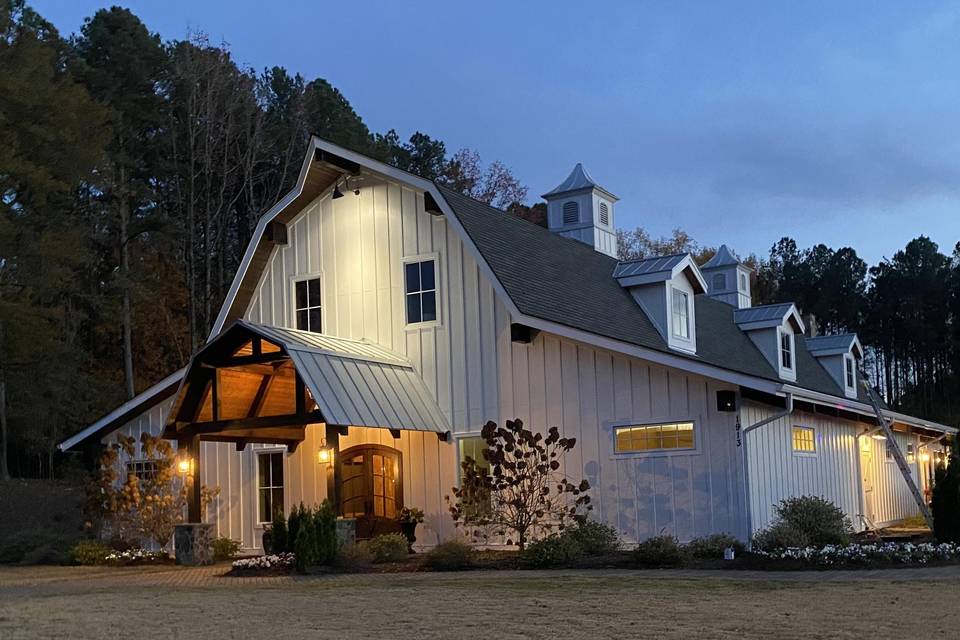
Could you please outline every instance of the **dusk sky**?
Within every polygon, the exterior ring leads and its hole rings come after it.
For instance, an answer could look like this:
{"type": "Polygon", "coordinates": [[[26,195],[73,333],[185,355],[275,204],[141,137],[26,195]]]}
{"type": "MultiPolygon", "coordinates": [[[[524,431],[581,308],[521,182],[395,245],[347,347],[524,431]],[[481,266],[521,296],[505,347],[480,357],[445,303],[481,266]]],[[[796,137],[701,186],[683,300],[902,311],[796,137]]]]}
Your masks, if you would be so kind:
{"type": "MultiPolygon", "coordinates": [[[[165,39],[182,39],[190,28],[228,43],[237,61],[258,69],[278,64],[307,78],[324,77],[341,90],[374,132],[394,128],[405,138],[418,129],[446,142],[450,153],[463,146],[478,150],[485,161],[503,160],[530,189],[531,202],[563,180],[576,162],[583,162],[598,182],[621,198],[616,211],[618,227],[642,226],[658,236],[679,225],[704,245],[727,243],[741,254],[766,254],[776,239],[789,234],[801,244],[852,245],[869,263],[892,254],[917,234],[929,235],[949,254],[960,232],[960,2],[643,2],[562,4],[557,2],[368,2],[357,3],[167,0],[123,3],[165,39]]],[[[85,18],[107,3],[72,0],[35,0],[29,3],[66,35],[77,31],[85,18]]]]}

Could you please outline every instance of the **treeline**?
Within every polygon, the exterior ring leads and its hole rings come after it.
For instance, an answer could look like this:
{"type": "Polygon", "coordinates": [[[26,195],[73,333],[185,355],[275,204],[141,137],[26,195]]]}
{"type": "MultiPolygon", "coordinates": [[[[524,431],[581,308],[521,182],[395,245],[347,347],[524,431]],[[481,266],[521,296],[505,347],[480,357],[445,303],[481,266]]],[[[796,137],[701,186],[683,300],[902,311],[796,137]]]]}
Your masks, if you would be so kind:
{"type": "Polygon", "coordinates": [[[543,211],[522,206],[528,191],[501,162],[486,164],[469,148],[449,153],[443,142],[418,131],[405,141],[394,131],[372,133],[339,90],[322,78],[306,79],[279,66],[257,71],[236,63],[226,45],[210,43],[201,33],[165,43],[126,8],[104,9],[87,19],[79,33],[66,38],[21,0],[0,0],[0,394],[0,449],[10,444],[11,455],[0,454],[0,477],[5,476],[8,457],[19,475],[50,475],[56,442],[184,364],[206,337],[259,217],[292,187],[312,133],[535,220],[543,211]]]}
{"type": "MultiPolygon", "coordinates": [[[[804,315],[813,314],[820,334],[856,332],[865,348],[864,371],[890,404],[903,411],[948,424],[960,423],[960,338],[960,242],[948,256],[926,236],[912,240],[892,257],[871,267],[850,247],[834,249],[821,244],[801,250],[791,238],[780,239],[765,257],[751,255],[740,258],[755,270],[751,282],[754,305],[794,301],[804,315]]],[[[714,254],[717,248],[698,244],[690,235],[677,228],[670,237],[654,238],[642,229],[617,232],[621,257],[629,258],[690,252],[700,265],[714,254]]]]}

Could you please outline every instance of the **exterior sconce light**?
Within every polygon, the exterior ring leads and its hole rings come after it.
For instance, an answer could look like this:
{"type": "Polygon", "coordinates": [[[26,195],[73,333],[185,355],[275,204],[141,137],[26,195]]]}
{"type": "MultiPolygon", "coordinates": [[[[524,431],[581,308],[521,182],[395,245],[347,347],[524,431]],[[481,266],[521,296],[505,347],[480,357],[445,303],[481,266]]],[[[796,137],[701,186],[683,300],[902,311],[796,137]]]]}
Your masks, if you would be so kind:
{"type": "Polygon", "coordinates": [[[922,453],[920,457],[921,461],[924,462],[929,462],[930,458],[930,457],[929,453],[922,453]]]}
{"type": "Polygon", "coordinates": [[[321,464],[332,464],[334,456],[333,448],[325,446],[321,446],[318,452],[318,462],[321,464]]]}
{"type": "Polygon", "coordinates": [[[177,465],[177,470],[181,475],[185,476],[192,475],[193,469],[193,462],[191,458],[187,457],[183,457],[178,460],[177,465]]]}

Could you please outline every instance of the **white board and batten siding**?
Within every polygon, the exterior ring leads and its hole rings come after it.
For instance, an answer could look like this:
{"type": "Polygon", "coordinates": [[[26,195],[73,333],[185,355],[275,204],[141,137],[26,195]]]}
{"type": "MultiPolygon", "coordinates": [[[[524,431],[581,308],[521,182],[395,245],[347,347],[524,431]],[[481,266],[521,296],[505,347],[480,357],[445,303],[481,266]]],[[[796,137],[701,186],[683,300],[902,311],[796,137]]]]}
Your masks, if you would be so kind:
{"type": "MultiPolygon", "coordinates": [[[[820,496],[836,504],[850,519],[856,530],[865,528],[860,517],[862,484],[857,472],[861,446],[871,447],[872,459],[864,457],[864,473],[870,473],[873,480],[872,492],[864,495],[865,510],[877,526],[918,514],[918,508],[896,464],[885,460],[885,443],[868,437],[858,440],[855,434],[863,429],[863,425],[824,415],[796,411],[790,415],[755,429],[746,435],[752,524],[754,531],[767,527],[775,518],[775,505],[785,498],[806,495],[820,496]],[[792,429],[795,425],[815,429],[816,453],[793,452],[792,429]]],[[[781,410],[753,403],[745,403],[741,409],[743,426],[747,426],[767,418],[781,410]]],[[[916,437],[898,433],[898,442],[905,453],[908,441],[917,446],[916,437]]],[[[914,480],[918,477],[917,463],[912,465],[914,480]]]]}
{"type": "MultiPolygon", "coordinates": [[[[566,472],[575,479],[585,477],[592,486],[593,515],[618,528],[629,543],[665,532],[682,540],[719,531],[742,537],[746,534],[743,504],[742,466],[735,438],[735,414],[716,412],[716,390],[733,388],[720,382],[605,351],[542,332],[530,345],[511,343],[508,330],[499,331],[500,343],[502,418],[518,417],[537,430],[557,426],[563,435],[577,438],[577,445],[567,457],[575,465],[566,472]],[[666,423],[689,420],[695,423],[696,450],[692,452],[662,452],[639,454],[616,454],[612,429],[618,425],[666,423]]],[[[497,320],[508,329],[509,318],[505,313],[497,320]]]]}

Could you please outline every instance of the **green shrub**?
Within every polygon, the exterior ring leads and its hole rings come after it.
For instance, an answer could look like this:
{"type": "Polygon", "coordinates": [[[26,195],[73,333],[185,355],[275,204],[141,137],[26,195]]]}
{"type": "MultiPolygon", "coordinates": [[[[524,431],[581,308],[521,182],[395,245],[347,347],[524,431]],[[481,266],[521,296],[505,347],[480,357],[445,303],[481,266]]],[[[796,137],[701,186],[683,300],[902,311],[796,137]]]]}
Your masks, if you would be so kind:
{"type": "Polygon", "coordinates": [[[338,550],[336,523],[336,515],[331,502],[325,499],[313,515],[316,539],[316,547],[315,552],[317,564],[328,565],[334,561],[338,550]]]}
{"type": "Polygon", "coordinates": [[[934,521],[934,533],[938,542],[945,543],[960,543],[960,438],[955,438],[947,469],[937,469],[932,496],[931,508],[934,521]]]}
{"type": "MultiPolygon", "coordinates": [[[[283,513],[282,508],[278,508],[275,512],[271,527],[271,549],[269,552],[275,554],[289,552],[291,551],[291,542],[288,537],[287,521],[283,513]]],[[[264,550],[265,554],[269,550],[264,550]]]]}
{"type": "Polygon", "coordinates": [[[309,513],[306,516],[301,518],[299,524],[297,531],[297,536],[294,543],[295,562],[297,571],[301,573],[305,573],[308,567],[316,565],[316,535],[314,522],[309,513]]]}
{"type": "Polygon", "coordinates": [[[803,496],[784,499],[775,508],[775,520],[768,528],[757,533],[754,538],[754,544],[758,549],[767,551],[775,549],[810,546],[820,548],[827,545],[836,545],[843,546],[849,544],[852,533],[852,525],[842,511],[831,502],[823,498],[815,496],[803,496]]]}
{"type": "Polygon", "coordinates": [[[753,548],[760,551],[770,551],[789,548],[800,548],[810,546],[809,538],[802,532],[785,522],[775,522],[767,528],[757,532],[753,538],[753,548]]]}
{"type": "Polygon", "coordinates": [[[290,551],[295,551],[295,545],[299,532],[299,528],[305,514],[305,509],[302,503],[297,507],[292,508],[289,516],[286,529],[287,535],[287,549],[290,551]]]}
{"type": "Polygon", "coordinates": [[[79,536],[75,534],[63,534],[55,532],[31,532],[22,532],[0,541],[0,564],[57,564],[69,562],[69,551],[75,544],[79,536]]]}
{"type": "Polygon", "coordinates": [[[693,538],[683,549],[692,557],[701,559],[712,558],[724,558],[724,553],[726,548],[733,548],[736,556],[741,555],[745,550],[744,544],[734,537],[727,534],[720,533],[706,536],[693,538]]]}
{"type": "Polygon", "coordinates": [[[519,560],[522,567],[529,568],[541,568],[567,565],[583,556],[583,550],[575,539],[569,533],[565,532],[561,534],[554,534],[530,543],[521,551],[519,560]]]}
{"type": "Polygon", "coordinates": [[[335,559],[335,565],[343,569],[355,571],[365,568],[372,564],[373,560],[368,544],[364,542],[358,543],[350,543],[345,545],[340,548],[335,559]]]}
{"type": "MultiPolygon", "coordinates": [[[[217,561],[231,560],[236,556],[240,548],[240,542],[227,537],[219,537],[214,539],[212,544],[214,559],[217,561]]],[[[276,538],[274,538],[274,544],[276,544],[276,538]]]]}
{"type": "Polygon", "coordinates": [[[570,528],[564,530],[560,535],[570,537],[579,547],[583,555],[590,556],[601,556],[615,554],[621,547],[621,541],[617,530],[609,524],[603,523],[588,519],[570,528]]]}
{"type": "Polygon", "coordinates": [[[70,549],[69,556],[73,564],[82,565],[96,565],[103,564],[107,555],[112,552],[111,548],[102,542],[97,540],[86,540],[78,543],[70,549]]]}
{"type": "Polygon", "coordinates": [[[398,533],[391,533],[382,535],[376,537],[366,543],[369,549],[373,563],[395,562],[406,558],[408,554],[408,542],[405,536],[398,533]]]}
{"type": "Polygon", "coordinates": [[[638,544],[634,552],[634,558],[638,565],[648,567],[675,566],[681,564],[682,560],[681,548],[674,537],[667,535],[659,535],[647,539],[638,544]]]}
{"type": "Polygon", "coordinates": [[[474,551],[473,547],[461,540],[454,539],[441,543],[423,555],[424,566],[435,571],[451,571],[468,569],[473,567],[474,551]]]}

